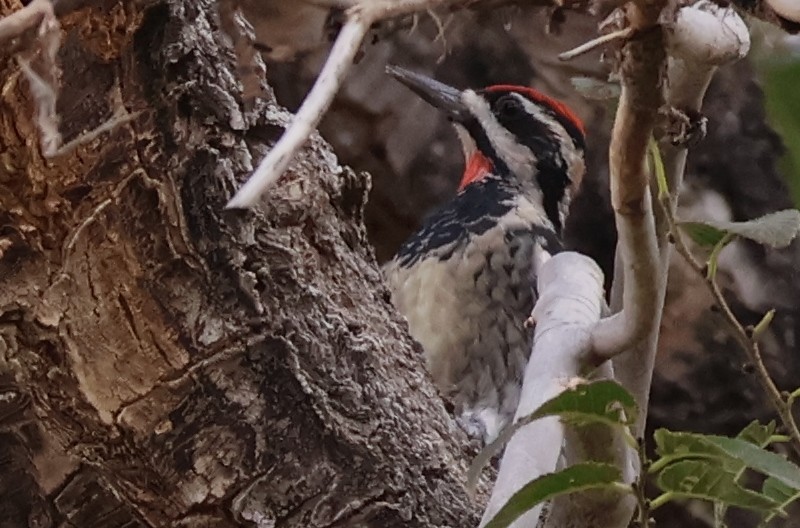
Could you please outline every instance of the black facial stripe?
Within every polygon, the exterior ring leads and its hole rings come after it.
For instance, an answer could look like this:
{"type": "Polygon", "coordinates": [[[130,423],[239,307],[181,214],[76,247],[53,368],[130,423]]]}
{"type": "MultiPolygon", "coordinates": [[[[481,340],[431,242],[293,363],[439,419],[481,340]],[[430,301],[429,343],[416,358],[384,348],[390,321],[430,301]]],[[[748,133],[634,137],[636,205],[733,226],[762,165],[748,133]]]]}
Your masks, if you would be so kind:
{"type": "MultiPolygon", "coordinates": [[[[546,104],[533,99],[524,93],[518,92],[513,92],[517,95],[531,102],[539,108],[550,117],[557,121],[566,131],[572,140],[576,148],[585,150],[585,136],[573,122],[546,104]]],[[[508,95],[508,92],[490,92],[482,91],[481,93],[487,100],[493,109],[498,100],[508,95]]]]}
{"type": "Polygon", "coordinates": [[[554,170],[540,166],[537,176],[537,180],[543,196],[543,203],[546,214],[553,224],[557,233],[561,232],[562,228],[559,210],[559,206],[565,195],[566,188],[569,183],[566,172],[563,168],[559,170],[554,170]]]}
{"type": "Polygon", "coordinates": [[[562,126],[567,132],[573,141],[574,146],[580,150],[585,151],[586,147],[584,135],[572,121],[564,117],[560,114],[546,107],[539,105],[542,108],[562,126]]]}
{"type": "Polygon", "coordinates": [[[467,131],[475,142],[478,150],[482,153],[492,162],[494,171],[499,174],[509,174],[509,169],[505,161],[500,158],[491,143],[484,129],[476,117],[460,123],[467,131]]]}
{"type": "Polygon", "coordinates": [[[537,162],[537,182],[543,196],[543,205],[546,213],[558,233],[562,227],[559,212],[559,205],[565,194],[565,189],[569,183],[566,164],[561,152],[559,136],[544,123],[525,113],[521,118],[509,119],[499,118],[501,125],[514,135],[517,141],[530,149],[536,158],[537,162]]]}

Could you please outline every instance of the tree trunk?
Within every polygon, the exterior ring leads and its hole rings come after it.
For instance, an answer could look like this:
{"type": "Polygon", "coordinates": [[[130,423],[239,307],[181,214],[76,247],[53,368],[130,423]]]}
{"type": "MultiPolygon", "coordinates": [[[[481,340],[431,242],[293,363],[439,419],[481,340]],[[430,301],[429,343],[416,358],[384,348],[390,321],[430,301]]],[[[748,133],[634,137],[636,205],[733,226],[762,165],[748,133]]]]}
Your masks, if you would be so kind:
{"type": "MultiPolygon", "coordinates": [[[[366,212],[368,231],[379,259],[388,258],[428,212],[454,193],[463,165],[456,136],[445,119],[430,112],[423,101],[382,72],[386,63],[409,67],[459,87],[479,87],[498,83],[529,84],[567,102],[587,123],[587,174],[570,211],[566,233],[567,243],[596,259],[610,279],[616,238],[608,196],[608,146],[613,102],[587,100],[573,88],[572,77],[583,76],[604,79],[608,68],[600,62],[599,50],[566,63],[556,60],[556,55],[596,36],[598,20],[569,11],[560,23],[550,10],[526,7],[481,10],[479,3],[474,10],[461,10],[440,20],[447,27],[440,39],[438,23],[422,14],[413,29],[393,32],[371,45],[353,71],[319,129],[345,163],[374,174],[374,186],[366,212]]],[[[713,302],[698,277],[675,255],[670,275],[648,420],[650,431],[663,426],[674,430],[732,435],[754,419],[774,420],[774,413],[755,377],[747,374],[744,356],[721,317],[710,309],[713,302]]],[[[748,220],[779,209],[793,207],[783,174],[777,168],[785,147],[766,120],[763,95],[755,70],[747,59],[719,69],[702,108],[708,120],[708,137],[691,151],[679,216],[695,219],[748,220]]],[[[777,308],[777,314],[761,344],[770,371],[781,389],[795,390],[800,373],[796,341],[800,331],[800,242],[796,241],[788,248],[776,251],[738,240],[721,254],[718,276],[744,324],[756,324],[767,310],[777,308]]],[[[327,50],[323,48],[292,62],[270,64],[271,80],[281,102],[295,108],[307,91],[327,50]]],[[[708,525],[689,512],[697,504],[684,508],[672,505],[655,511],[659,527],[701,527],[708,525]]],[[[757,522],[736,519],[729,526],[755,526],[757,522]]],[[[273,32],[264,29],[259,38],[270,43],[273,32]]]]}
{"type": "MultiPolygon", "coordinates": [[[[502,82],[531,83],[569,102],[589,123],[589,173],[572,212],[569,240],[610,268],[614,237],[605,189],[608,118],[603,103],[586,102],[571,89],[570,75],[598,75],[597,54],[557,67],[553,55],[593,36],[597,20],[569,13],[560,36],[544,33],[548,13],[518,8],[447,15],[443,40],[436,23],[423,15],[413,32],[403,25],[379,28],[321,129],[345,162],[376,176],[368,208],[369,177],[339,166],[329,147],[316,136],[257,212],[222,212],[223,205],[288,122],[269,88],[255,109],[244,104],[232,51],[222,40],[212,0],[132,0],[123,5],[103,0],[60,0],[58,10],[91,3],[114,7],[87,9],[67,16],[59,60],[63,71],[58,110],[65,142],[78,138],[124,109],[136,117],[65,155],[42,159],[29,87],[12,56],[0,56],[0,526],[192,526],[472,526],[478,513],[463,491],[465,465],[473,454],[426,377],[419,353],[389,302],[372,253],[387,259],[428,209],[453,192],[462,161],[455,138],[445,120],[433,121],[421,102],[382,74],[386,61],[410,66],[462,87],[502,82]]],[[[674,267],[652,400],[651,425],[730,434],[754,418],[771,416],[758,385],[741,372],[741,357],[687,274],[674,267]]],[[[782,146],[764,120],[761,94],[751,68],[744,63],[722,70],[708,97],[709,137],[690,157],[688,204],[701,217],[714,213],[701,198],[720,198],[733,219],[746,219],[789,205],[785,185],[774,167],[782,146]]],[[[742,316],[751,322],[774,305],[780,310],[763,345],[782,388],[794,388],[800,367],[791,350],[800,325],[799,245],[777,252],[741,244],[719,262],[742,316]]],[[[291,0],[239,0],[274,58],[284,60],[299,48],[305,60],[289,65],[271,64],[266,75],[285,103],[298,103],[319,68],[326,29],[336,22],[323,10],[291,0]]],[[[659,520],[660,526],[692,526],[691,521],[673,508],[659,520]]],[[[20,7],[20,0],[0,0],[0,17],[20,7]]]]}
{"type": "MultiPolygon", "coordinates": [[[[11,56],[0,59],[3,83],[0,122],[0,438],[0,526],[71,526],[80,528],[126,526],[469,527],[477,522],[477,510],[462,489],[467,461],[466,442],[426,376],[420,354],[388,300],[362,221],[370,177],[339,166],[327,143],[315,136],[261,208],[251,213],[222,211],[224,204],[285,125],[290,115],[277,106],[270,90],[251,112],[244,109],[231,52],[219,31],[212,0],[169,0],[83,10],[67,17],[59,59],[63,72],[58,111],[65,143],[98,126],[124,107],[136,117],[69,153],[45,160],[40,153],[28,85],[11,56]]],[[[0,16],[20,6],[16,0],[0,0],[0,16]]]]}

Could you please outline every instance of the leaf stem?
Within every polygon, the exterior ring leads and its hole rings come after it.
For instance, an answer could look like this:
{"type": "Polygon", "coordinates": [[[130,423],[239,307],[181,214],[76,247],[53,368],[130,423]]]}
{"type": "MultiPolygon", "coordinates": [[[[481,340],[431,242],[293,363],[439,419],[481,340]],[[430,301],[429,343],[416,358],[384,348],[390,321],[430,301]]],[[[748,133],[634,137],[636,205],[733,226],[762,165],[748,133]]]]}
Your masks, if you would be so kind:
{"type": "Polygon", "coordinates": [[[672,492],[666,492],[653,499],[649,504],[650,510],[654,510],[672,500],[675,498],[675,494],[672,492]]]}

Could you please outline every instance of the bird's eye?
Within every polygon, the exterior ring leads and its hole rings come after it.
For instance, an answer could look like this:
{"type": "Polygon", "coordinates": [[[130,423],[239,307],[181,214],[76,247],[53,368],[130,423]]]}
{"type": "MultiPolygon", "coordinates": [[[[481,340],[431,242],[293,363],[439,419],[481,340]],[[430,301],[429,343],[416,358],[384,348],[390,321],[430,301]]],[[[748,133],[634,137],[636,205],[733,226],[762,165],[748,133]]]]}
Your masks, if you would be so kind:
{"type": "Polygon", "coordinates": [[[495,114],[499,117],[510,119],[518,118],[524,114],[524,109],[521,102],[517,98],[512,95],[506,95],[497,100],[495,104],[495,114]]]}

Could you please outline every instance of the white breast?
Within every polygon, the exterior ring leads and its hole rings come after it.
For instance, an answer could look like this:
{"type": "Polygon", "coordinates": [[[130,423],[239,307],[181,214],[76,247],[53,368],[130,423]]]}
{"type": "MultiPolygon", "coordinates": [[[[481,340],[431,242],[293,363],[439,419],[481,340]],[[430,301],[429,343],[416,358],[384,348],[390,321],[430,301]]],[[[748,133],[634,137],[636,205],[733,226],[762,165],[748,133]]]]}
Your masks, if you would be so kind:
{"type": "Polygon", "coordinates": [[[516,207],[486,232],[471,238],[453,251],[448,259],[440,260],[438,255],[450,253],[451,248],[444,248],[418,261],[410,268],[399,267],[394,261],[388,264],[385,271],[395,305],[407,319],[411,335],[423,346],[429,370],[439,389],[454,402],[457,414],[472,413],[484,424],[484,432],[493,436],[514,413],[519,395],[518,389],[530,349],[530,331],[524,325],[532,305],[536,263],[546,256],[533,233],[525,230],[534,225],[546,225],[546,218],[539,209],[526,200],[519,200],[516,207]]]}

